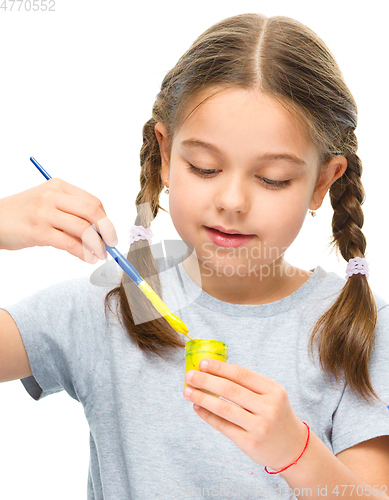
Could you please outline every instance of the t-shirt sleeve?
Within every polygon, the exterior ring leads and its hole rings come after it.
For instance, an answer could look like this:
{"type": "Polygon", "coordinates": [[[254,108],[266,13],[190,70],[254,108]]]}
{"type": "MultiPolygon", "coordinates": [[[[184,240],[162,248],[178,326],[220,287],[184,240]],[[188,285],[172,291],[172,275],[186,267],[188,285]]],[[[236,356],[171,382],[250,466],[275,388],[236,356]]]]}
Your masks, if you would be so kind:
{"type": "Polygon", "coordinates": [[[52,285],[33,294],[15,304],[1,308],[7,311],[13,318],[20,332],[30,363],[32,376],[20,380],[28,393],[37,401],[47,396],[64,390],[74,399],[86,405],[88,395],[93,382],[94,371],[104,349],[104,315],[102,289],[91,284],[88,277],[82,277],[52,285]]]}
{"type": "Polygon", "coordinates": [[[386,305],[378,310],[378,319],[375,334],[375,347],[372,351],[369,365],[370,379],[374,390],[383,403],[374,399],[374,403],[368,402],[351,391],[347,383],[339,404],[333,416],[332,437],[333,452],[335,455],[348,448],[367,440],[380,436],[389,435],[389,314],[389,305],[386,305]]]}

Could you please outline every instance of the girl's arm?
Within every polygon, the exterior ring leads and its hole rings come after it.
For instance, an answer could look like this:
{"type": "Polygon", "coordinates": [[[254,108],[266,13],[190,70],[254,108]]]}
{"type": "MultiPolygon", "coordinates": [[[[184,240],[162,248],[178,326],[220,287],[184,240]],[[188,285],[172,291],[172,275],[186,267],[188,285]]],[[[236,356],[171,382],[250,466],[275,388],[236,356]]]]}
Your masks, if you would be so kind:
{"type": "Polygon", "coordinates": [[[186,373],[185,380],[188,385],[184,390],[184,396],[194,404],[194,410],[207,423],[230,439],[251,459],[258,464],[267,465],[271,474],[279,472],[299,500],[306,498],[336,500],[347,497],[352,500],[372,499],[388,499],[389,456],[388,443],[381,440],[382,436],[373,440],[375,448],[361,450],[361,446],[340,457],[349,456],[345,463],[338,459],[319,437],[311,431],[307,447],[301,457],[295,464],[291,465],[300,454],[308,438],[306,426],[292,409],[286,389],[276,381],[256,372],[234,364],[208,359],[200,362],[200,371],[192,370],[186,373]],[[224,399],[220,399],[208,393],[220,395],[224,399]]]}
{"type": "Polygon", "coordinates": [[[0,382],[5,382],[25,378],[32,375],[29,360],[20,334],[15,322],[12,317],[7,311],[0,309],[0,382]]]}
{"type": "MultiPolygon", "coordinates": [[[[324,497],[328,500],[341,498],[356,499],[360,500],[369,498],[385,499],[389,498],[388,482],[389,472],[389,449],[379,454],[371,450],[358,455],[358,467],[351,469],[329,450],[317,435],[311,432],[309,444],[302,458],[292,467],[281,473],[298,499],[306,498],[308,494],[311,500],[324,497]],[[358,475],[353,471],[357,469],[358,475]]],[[[369,441],[379,441],[380,437],[369,441]]]]}
{"type": "MultiPolygon", "coordinates": [[[[51,179],[47,182],[17,194],[0,199],[0,250],[16,250],[37,246],[51,246],[64,250],[86,262],[97,262],[97,255],[104,261],[106,253],[105,246],[90,224],[95,224],[111,247],[117,238],[115,228],[107,217],[103,206],[99,199],[84,190],[59,179],[51,179]]],[[[0,382],[15,380],[32,375],[29,360],[18,327],[9,313],[0,309],[0,382]]]]}

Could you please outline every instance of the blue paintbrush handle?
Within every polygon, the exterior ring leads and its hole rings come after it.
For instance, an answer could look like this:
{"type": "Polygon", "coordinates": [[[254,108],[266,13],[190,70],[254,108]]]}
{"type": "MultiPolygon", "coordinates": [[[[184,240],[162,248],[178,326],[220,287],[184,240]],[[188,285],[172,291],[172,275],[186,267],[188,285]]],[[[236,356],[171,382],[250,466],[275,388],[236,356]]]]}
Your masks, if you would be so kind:
{"type": "MultiPolygon", "coordinates": [[[[92,225],[93,228],[99,235],[104,244],[107,251],[130,278],[139,286],[139,283],[144,280],[136,270],[126,258],[114,247],[108,246],[104,241],[99,231],[92,225]]],[[[52,178],[34,158],[30,157],[31,162],[32,162],[47,180],[52,179],[52,178]]]]}
{"type": "Polygon", "coordinates": [[[144,281],[140,275],[132,265],[115,247],[111,247],[106,244],[98,231],[94,228],[100,236],[104,243],[107,251],[128,276],[139,286],[140,282],[144,281]]]}

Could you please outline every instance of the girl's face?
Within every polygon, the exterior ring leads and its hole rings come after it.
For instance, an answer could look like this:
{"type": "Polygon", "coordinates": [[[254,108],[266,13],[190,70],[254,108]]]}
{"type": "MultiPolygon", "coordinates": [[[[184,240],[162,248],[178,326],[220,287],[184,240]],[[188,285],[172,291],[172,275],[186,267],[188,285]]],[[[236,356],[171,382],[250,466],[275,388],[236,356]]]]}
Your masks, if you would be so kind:
{"type": "MultiPolygon", "coordinates": [[[[285,265],[283,254],[299,233],[309,208],[316,209],[323,199],[318,195],[313,199],[314,190],[319,178],[318,155],[316,149],[308,139],[304,128],[277,100],[256,90],[230,89],[217,94],[201,105],[185,122],[174,138],[170,152],[166,146],[165,127],[160,123],[156,125],[156,133],[160,143],[162,155],[162,181],[168,179],[169,193],[169,210],[174,225],[182,240],[193,243],[203,279],[215,284],[215,280],[240,287],[248,284],[280,277],[285,265]],[[216,233],[208,229],[216,226],[253,236],[236,248],[226,240],[215,240],[216,233]]],[[[190,105],[190,109],[196,106],[200,99],[190,105]]]]}

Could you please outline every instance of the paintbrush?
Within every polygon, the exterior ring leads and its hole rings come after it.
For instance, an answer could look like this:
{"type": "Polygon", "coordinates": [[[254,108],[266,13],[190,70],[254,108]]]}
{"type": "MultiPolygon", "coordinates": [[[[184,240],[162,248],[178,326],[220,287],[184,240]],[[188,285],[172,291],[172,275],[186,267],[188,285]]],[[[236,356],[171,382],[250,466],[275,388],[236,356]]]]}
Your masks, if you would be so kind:
{"type": "MultiPolygon", "coordinates": [[[[113,258],[116,262],[140,289],[158,311],[176,331],[185,335],[190,338],[187,334],[189,330],[187,326],[183,322],[183,321],[173,314],[163,302],[161,299],[140,275],[129,261],[114,247],[108,246],[105,242],[99,231],[92,225],[90,226],[97,232],[104,244],[107,251],[113,258]]],[[[32,162],[47,180],[52,178],[34,158],[30,157],[31,162],[32,162]]]]}

